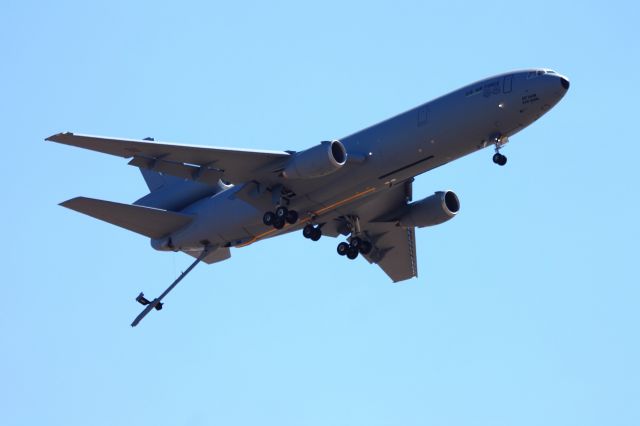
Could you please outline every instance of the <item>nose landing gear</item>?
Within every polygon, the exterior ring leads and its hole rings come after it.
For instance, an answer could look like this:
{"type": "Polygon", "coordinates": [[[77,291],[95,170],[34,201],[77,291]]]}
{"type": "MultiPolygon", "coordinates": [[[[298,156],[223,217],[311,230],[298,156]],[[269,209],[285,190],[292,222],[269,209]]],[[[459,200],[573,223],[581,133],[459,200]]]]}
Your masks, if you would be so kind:
{"type": "Polygon", "coordinates": [[[501,154],[498,152],[496,152],[493,156],[493,162],[498,165],[503,166],[507,163],[507,157],[502,154],[501,154]]]}
{"type": "Polygon", "coordinates": [[[507,161],[507,157],[500,153],[500,148],[508,142],[508,138],[499,135],[494,137],[495,153],[492,158],[494,163],[500,166],[506,165],[507,161]]]}

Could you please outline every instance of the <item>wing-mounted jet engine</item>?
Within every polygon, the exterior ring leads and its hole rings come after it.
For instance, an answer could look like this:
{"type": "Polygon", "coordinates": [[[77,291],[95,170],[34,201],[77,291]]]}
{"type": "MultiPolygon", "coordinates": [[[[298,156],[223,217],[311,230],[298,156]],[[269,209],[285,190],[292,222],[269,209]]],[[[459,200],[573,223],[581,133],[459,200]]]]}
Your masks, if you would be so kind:
{"type": "Polygon", "coordinates": [[[424,227],[437,225],[447,221],[454,217],[458,212],[460,208],[460,203],[456,194],[452,191],[439,191],[432,195],[416,202],[407,205],[404,211],[398,219],[398,223],[402,226],[408,228],[416,227],[420,228],[424,227]]]}
{"type": "Polygon", "coordinates": [[[308,179],[322,177],[333,173],[346,164],[347,158],[347,153],[343,144],[337,140],[331,141],[324,141],[320,144],[306,150],[294,154],[292,159],[286,165],[282,173],[285,178],[292,179],[308,179]]]}
{"type": "MultiPolygon", "coordinates": [[[[331,141],[324,141],[313,147],[303,151],[295,153],[282,170],[282,176],[287,179],[309,179],[318,178],[332,174],[344,166],[347,161],[347,153],[343,144],[337,140],[331,141]]],[[[272,226],[276,229],[282,229],[286,223],[293,224],[297,222],[298,218],[298,212],[294,210],[290,210],[285,204],[278,202],[275,211],[268,211],[263,214],[263,223],[267,226],[272,226]]],[[[305,237],[313,239],[315,241],[320,238],[321,232],[319,227],[305,227],[305,237]]],[[[280,184],[279,191],[283,191],[284,187],[280,184]]]]}

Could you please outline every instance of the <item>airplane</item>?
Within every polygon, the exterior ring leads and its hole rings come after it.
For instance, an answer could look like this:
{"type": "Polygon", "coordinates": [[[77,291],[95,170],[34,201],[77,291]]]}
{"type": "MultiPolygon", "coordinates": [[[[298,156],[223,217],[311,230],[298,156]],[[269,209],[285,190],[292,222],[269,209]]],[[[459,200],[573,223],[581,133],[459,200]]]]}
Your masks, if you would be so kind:
{"type": "Polygon", "coordinates": [[[120,139],[63,132],[50,136],[46,140],[130,159],[128,164],[139,168],[150,192],[131,204],[79,197],[64,201],[60,205],[148,237],[153,248],[160,251],[182,251],[196,259],[157,299],[149,300],[141,292],[135,299],[146,307],[130,326],[135,327],[150,311],[162,309],[164,297],[201,261],[210,264],[229,259],[232,248],[242,248],[262,240],[297,231],[313,242],[324,236],[347,238],[337,245],[337,254],[351,260],[360,256],[377,265],[396,283],[418,276],[415,228],[438,225],[456,216],[460,209],[459,197],[451,190],[443,190],[414,202],[412,184],[416,176],[486,147],[494,146],[493,162],[502,167],[508,162],[501,149],[513,135],[534,122],[558,103],[568,91],[570,84],[568,78],[545,67],[508,72],[483,79],[343,138],[324,141],[302,151],[270,151],[199,146],[159,142],[152,139],[120,139]]]}

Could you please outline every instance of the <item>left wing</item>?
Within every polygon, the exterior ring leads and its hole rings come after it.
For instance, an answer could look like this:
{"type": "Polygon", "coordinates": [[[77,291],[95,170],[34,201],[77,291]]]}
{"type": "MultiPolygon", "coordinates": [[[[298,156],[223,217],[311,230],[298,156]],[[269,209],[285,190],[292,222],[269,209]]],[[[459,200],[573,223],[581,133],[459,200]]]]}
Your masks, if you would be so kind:
{"type": "Polygon", "coordinates": [[[222,177],[228,181],[238,183],[256,180],[268,183],[276,178],[274,171],[279,169],[291,157],[290,153],[283,151],[246,150],[162,143],[148,139],[144,140],[122,139],[76,134],[68,132],[51,135],[46,140],[83,148],[126,158],[133,158],[129,163],[134,166],[214,185],[222,177]]]}

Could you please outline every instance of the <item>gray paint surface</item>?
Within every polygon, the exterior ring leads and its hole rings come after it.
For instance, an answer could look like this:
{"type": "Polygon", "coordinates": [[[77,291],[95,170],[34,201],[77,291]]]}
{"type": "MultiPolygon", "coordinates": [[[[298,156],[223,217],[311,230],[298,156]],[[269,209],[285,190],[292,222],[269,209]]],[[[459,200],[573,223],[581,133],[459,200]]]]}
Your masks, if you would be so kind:
{"type": "Polygon", "coordinates": [[[401,226],[394,220],[380,221],[381,217],[391,218],[410,207],[412,178],[461,157],[494,144],[498,136],[501,143],[538,119],[562,99],[568,89],[568,80],[554,71],[543,69],[528,69],[498,75],[476,82],[341,139],[347,153],[347,163],[328,175],[306,179],[288,179],[282,172],[296,155],[290,151],[266,151],[190,146],[144,140],[117,139],[67,133],[52,135],[48,140],[132,159],[129,164],[141,168],[152,191],[128,207],[120,204],[87,199],[72,199],[62,205],[150,237],[154,248],[161,250],[181,250],[197,258],[206,245],[215,251],[203,260],[209,264],[230,257],[229,247],[241,247],[259,240],[299,230],[306,224],[311,223],[321,226],[323,234],[334,237],[345,233],[345,226],[357,218],[359,226],[357,234],[371,242],[375,248],[365,256],[367,261],[378,264],[394,282],[417,276],[414,229],[401,226]],[[301,220],[278,231],[261,223],[264,212],[275,208],[276,194],[283,187],[286,206],[299,212],[301,220]]]}

